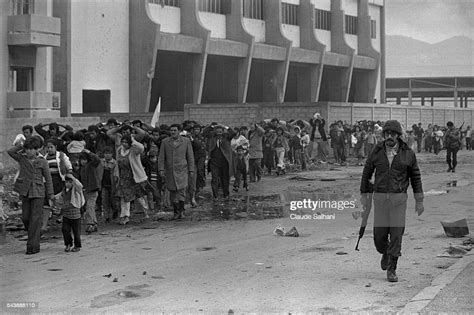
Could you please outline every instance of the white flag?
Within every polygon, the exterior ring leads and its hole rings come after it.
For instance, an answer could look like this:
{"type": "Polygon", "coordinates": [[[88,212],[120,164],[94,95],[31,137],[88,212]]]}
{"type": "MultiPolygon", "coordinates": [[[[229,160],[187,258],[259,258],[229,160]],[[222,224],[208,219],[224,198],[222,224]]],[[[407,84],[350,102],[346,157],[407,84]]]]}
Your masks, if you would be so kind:
{"type": "Polygon", "coordinates": [[[159,120],[161,109],[161,97],[160,97],[157,105],[156,106],[153,116],[151,120],[151,126],[155,127],[159,120]]]}

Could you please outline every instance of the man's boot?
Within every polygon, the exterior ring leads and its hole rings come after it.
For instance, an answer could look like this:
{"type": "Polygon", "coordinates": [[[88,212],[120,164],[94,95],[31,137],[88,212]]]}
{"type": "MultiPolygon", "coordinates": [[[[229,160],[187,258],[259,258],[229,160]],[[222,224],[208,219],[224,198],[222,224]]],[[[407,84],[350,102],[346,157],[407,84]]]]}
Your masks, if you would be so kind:
{"type": "Polygon", "coordinates": [[[385,271],[386,269],[387,271],[388,265],[388,255],[389,254],[385,253],[382,255],[381,264],[381,269],[385,271]]]}
{"type": "Polygon", "coordinates": [[[173,220],[177,220],[179,217],[179,203],[175,203],[177,202],[173,203],[173,209],[174,213],[173,220]]]}
{"type": "Polygon", "coordinates": [[[389,255],[388,261],[387,276],[387,280],[390,282],[398,282],[398,278],[396,272],[398,257],[396,257],[389,255]]]}
{"type": "Polygon", "coordinates": [[[184,201],[179,201],[178,215],[178,219],[184,219],[184,215],[185,207],[184,209],[185,203],[184,201]]]}
{"type": "Polygon", "coordinates": [[[448,163],[448,167],[447,172],[451,172],[453,168],[452,169],[451,163],[448,163]]]}

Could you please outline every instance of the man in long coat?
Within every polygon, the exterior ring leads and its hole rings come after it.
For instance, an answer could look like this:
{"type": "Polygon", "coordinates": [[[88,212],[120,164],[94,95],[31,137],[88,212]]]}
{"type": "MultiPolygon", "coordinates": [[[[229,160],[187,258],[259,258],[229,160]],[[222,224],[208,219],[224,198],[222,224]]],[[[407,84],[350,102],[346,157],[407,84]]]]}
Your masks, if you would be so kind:
{"type": "Polygon", "coordinates": [[[204,137],[208,138],[208,150],[210,159],[209,162],[212,176],[211,183],[214,201],[218,198],[219,183],[223,190],[223,194],[226,199],[229,197],[229,187],[230,177],[233,173],[233,163],[231,145],[231,139],[235,136],[235,132],[230,128],[219,125],[206,127],[203,133],[204,137]]]}
{"type": "Polygon", "coordinates": [[[170,126],[171,136],[163,140],[161,146],[158,163],[159,173],[162,178],[165,178],[166,186],[170,193],[170,200],[173,204],[174,212],[174,219],[181,219],[183,218],[186,189],[188,184],[188,174],[193,177],[195,168],[193,151],[191,143],[188,138],[180,136],[180,125],[176,124],[170,126]]]}

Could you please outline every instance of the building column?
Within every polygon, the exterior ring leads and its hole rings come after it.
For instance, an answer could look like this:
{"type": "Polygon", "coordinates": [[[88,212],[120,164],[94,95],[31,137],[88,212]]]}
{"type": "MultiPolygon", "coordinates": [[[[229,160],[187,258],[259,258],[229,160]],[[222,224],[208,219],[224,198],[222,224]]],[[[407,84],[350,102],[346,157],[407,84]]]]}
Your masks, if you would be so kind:
{"type": "Polygon", "coordinates": [[[254,36],[253,36],[246,31],[243,24],[243,0],[233,0],[231,3],[231,14],[226,16],[226,37],[231,40],[247,43],[248,47],[248,53],[246,58],[239,58],[238,69],[238,103],[246,103],[249,80],[255,42],[254,36]]]}
{"type": "Polygon", "coordinates": [[[457,82],[457,78],[455,78],[454,94],[454,107],[457,108],[458,106],[458,95],[457,82]]]}
{"type": "Polygon", "coordinates": [[[263,8],[265,24],[265,31],[266,43],[272,45],[281,47],[286,49],[286,53],[285,60],[277,63],[275,68],[270,71],[266,77],[274,87],[275,94],[273,97],[273,101],[280,103],[284,102],[290,59],[292,45],[292,41],[288,39],[282,34],[281,11],[281,2],[273,0],[263,0],[263,8]]]}
{"type": "Polygon", "coordinates": [[[356,100],[357,102],[368,103],[373,103],[375,96],[377,83],[379,74],[381,55],[378,51],[373,48],[371,34],[371,18],[369,14],[369,4],[368,0],[358,0],[358,54],[372,58],[376,60],[376,68],[369,71],[365,71],[365,75],[359,78],[358,82],[353,82],[359,87],[357,88],[358,94],[356,100]]]}
{"type": "Polygon", "coordinates": [[[6,119],[8,110],[7,105],[7,92],[8,88],[9,68],[9,55],[7,42],[8,28],[7,20],[10,10],[10,1],[0,1],[0,120],[6,119]]]}
{"type": "Polygon", "coordinates": [[[411,79],[409,79],[409,83],[408,96],[408,106],[412,106],[412,83],[411,79]]]}
{"type": "Polygon", "coordinates": [[[156,62],[157,50],[160,34],[160,25],[156,23],[151,19],[148,5],[148,0],[136,0],[134,1],[129,1],[129,91],[129,112],[148,112],[150,109],[151,83],[154,76],[154,71],[156,62]]]}
{"type": "Polygon", "coordinates": [[[355,49],[349,46],[345,40],[345,17],[344,12],[341,8],[341,0],[331,0],[331,50],[337,53],[344,54],[350,58],[349,65],[347,68],[342,69],[338,82],[334,82],[333,93],[338,96],[334,101],[347,102],[348,100],[352,77],[353,67],[354,63],[355,49]]]}
{"type": "Polygon", "coordinates": [[[199,1],[197,0],[180,1],[181,15],[181,34],[196,37],[202,39],[202,48],[201,53],[193,57],[192,76],[193,103],[200,104],[201,102],[204,84],[205,73],[207,64],[208,50],[210,39],[210,30],[207,30],[202,24],[199,17],[199,1]]]}
{"type": "Polygon", "coordinates": [[[431,105],[433,108],[434,104],[434,98],[432,95],[431,100],[431,105]]]}

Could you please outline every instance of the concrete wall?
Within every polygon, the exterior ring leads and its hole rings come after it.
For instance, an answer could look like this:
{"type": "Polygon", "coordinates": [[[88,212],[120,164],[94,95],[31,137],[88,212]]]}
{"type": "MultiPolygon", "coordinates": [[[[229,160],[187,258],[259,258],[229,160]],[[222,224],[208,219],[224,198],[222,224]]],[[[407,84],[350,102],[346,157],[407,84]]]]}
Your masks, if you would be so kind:
{"type": "Polygon", "coordinates": [[[8,29],[7,18],[10,11],[10,1],[0,1],[0,119],[5,119],[7,116],[7,93],[8,85],[9,55],[7,41],[8,29]]]}
{"type": "Polygon", "coordinates": [[[47,119],[16,119],[0,120],[0,161],[7,167],[12,167],[18,164],[5,152],[11,147],[16,135],[20,134],[22,126],[27,125],[31,125],[33,126],[41,122],[43,124],[55,121],[61,124],[68,124],[76,130],[86,128],[92,124],[96,124],[100,121],[98,117],[71,117],[67,118],[47,119]]]}
{"type": "Polygon", "coordinates": [[[451,120],[459,127],[465,121],[465,126],[474,124],[474,109],[443,109],[419,107],[397,106],[390,106],[378,104],[367,104],[323,102],[315,103],[290,103],[228,104],[186,104],[184,108],[184,119],[194,120],[206,124],[213,122],[218,122],[233,126],[249,125],[254,122],[276,117],[283,120],[296,119],[310,119],[315,112],[320,112],[330,122],[341,120],[353,123],[362,120],[378,120],[385,121],[389,119],[397,119],[406,128],[410,129],[412,124],[422,122],[425,126],[430,123],[445,126],[447,122],[451,120]]]}
{"type": "Polygon", "coordinates": [[[211,37],[225,39],[226,37],[226,17],[225,15],[207,12],[199,12],[199,17],[203,26],[207,29],[211,31],[211,37]]]}
{"type": "Polygon", "coordinates": [[[285,37],[292,41],[292,47],[300,47],[300,27],[295,25],[291,25],[283,24],[282,27],[282,32],[285,37]]]}
{"type": "Polygon", "coordinates": [[[243,18],[243,23],[245,28],[248,33],[255,37],[255,42],[259,42],[264,43],[265,41],[265,22],[262,20],[243,18]]]}
{"type": "Polygon", "coordinates": [[[129,2],[125,0],[110,0],[106,1],[71,1],[71,113],[82,113],[82,89],[101,90],[111,90],[111,112],[127,112],[129,108],[129,12],[129,2]]]}
{"type": "MultiPolygon", "coordinates": [[[[356,16],[357,18],[358,14],[358,7],[357,0],[343,0],[342,3],[342,9],[346,15],[356,16]]],[[[357,35],[345,34],[346,41],[349,46],[355,49],[357,55],[358,49],[358,42],[357,35]]]]}
{"type": "Polygon", "coordinates": [[[372,40],[372,45],[376,50],[380,52],[381,44],[381,37],[380,28],[381,24],[380,13],[380,8],[379,6],[371,5],[369,3],[369,14],[371,18],[371,19],[376,21],[376,38],[372,40]]]}
{"type": "Polygon", "coordinates": [[[175,7],[171,6],[166,6],[162,7],[161,5],[149,3],[150,13],[152,19],[157,23],[161,25],[161,31],[166,33],[170,33],[179,34],[181,31],[181,12],[180,8],[175,7]]]}

